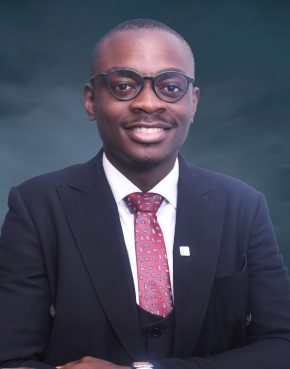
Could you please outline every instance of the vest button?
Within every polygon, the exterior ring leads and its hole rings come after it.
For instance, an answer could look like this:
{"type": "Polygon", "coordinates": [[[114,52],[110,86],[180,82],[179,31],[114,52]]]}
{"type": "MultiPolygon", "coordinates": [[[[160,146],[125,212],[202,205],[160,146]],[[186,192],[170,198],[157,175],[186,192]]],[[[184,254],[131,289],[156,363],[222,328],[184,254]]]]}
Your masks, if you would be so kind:
{"type": "Polygon", "coordinates": [[[155,338],[157,338],[161,336],[162,332],[160,328],[158,327],[153,327],[151,330],[151,336],[155,338]]]}

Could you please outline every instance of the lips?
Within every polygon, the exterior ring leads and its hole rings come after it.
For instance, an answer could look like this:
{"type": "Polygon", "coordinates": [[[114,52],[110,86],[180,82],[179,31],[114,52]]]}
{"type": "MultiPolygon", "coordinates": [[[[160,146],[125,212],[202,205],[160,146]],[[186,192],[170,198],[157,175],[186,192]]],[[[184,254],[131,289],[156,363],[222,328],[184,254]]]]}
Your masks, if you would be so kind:
{"type": "Polygon", "coordinates": [[[161,114],[155,114],[151,116],[145,114],[141,114],[126,122],[123,127],[124,127],[128,135],[134,142],[144,144],[155,144],[159,143],[164,140],[167,136],[169,131],[175,126],[175,122],[172,122],[166,117],[161,114]]]}
{"type": "Polygon", "coordinates": [[[133,125],[135,126],[127,127],[127,133],[132,140],[138,143],[145,144],[154,144],[158,143],[162,141],[166,138],[168,130],[170,129],[167,127],[166,128],[162,127],[152,127],[140,125],[133,125]]]}
{"type": "Polygon", "coordinates": [[[136,132],[138,132],[148,134],[150,134],[164,131],[164,129],[163,128],[155,127],[137,127],[132,129],[136,132]]]}

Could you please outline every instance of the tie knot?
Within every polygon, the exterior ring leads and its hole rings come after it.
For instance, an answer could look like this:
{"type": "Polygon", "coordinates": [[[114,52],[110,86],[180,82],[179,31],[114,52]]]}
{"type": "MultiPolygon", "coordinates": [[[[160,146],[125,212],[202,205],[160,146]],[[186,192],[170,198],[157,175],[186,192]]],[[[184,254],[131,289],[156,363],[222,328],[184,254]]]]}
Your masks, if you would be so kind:
{"type": "Polygon", "coordinates": [[[143,212],[151,212],[156,213],[158,210],[164,198],[160,195],[155,193],[148,193],[136,192],[130,194],[124,198],[126,204],[131,212],[132,213],[137,213],[138,211],[143,212]]]}

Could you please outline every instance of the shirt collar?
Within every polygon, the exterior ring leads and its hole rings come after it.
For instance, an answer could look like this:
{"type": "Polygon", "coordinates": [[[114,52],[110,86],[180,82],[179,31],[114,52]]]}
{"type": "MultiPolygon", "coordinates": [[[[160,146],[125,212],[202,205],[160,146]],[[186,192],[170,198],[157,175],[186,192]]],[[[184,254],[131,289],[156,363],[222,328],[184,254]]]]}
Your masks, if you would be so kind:
{"type": "MultiPolygon", "coordinates": [[[[104,153],[102,160],[104,170],[111,189],[116,202],[118,205],[128,194],[135,192],[140,192],[141,190],[135,185],[117,169],[113,166],[104,153]]],[[[179,166],[178,159],[176,159],[173,169],[155,186],[149,191],[152,192],[157,193],[164,197],[175,209],[177,205],[177,185],[179,174],[179,166]]]]}

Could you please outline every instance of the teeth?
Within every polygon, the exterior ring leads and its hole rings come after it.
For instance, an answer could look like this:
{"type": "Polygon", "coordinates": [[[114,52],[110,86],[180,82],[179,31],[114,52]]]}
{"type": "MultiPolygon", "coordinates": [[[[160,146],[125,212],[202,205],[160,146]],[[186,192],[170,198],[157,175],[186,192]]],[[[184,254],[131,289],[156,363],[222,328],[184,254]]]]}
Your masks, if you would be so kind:
{"type": "Polygon", "coordinates": [[[133,131],[144,133],[150,133],[148,134],[152,133],[161,132],[163,131],[163,128],[159,128],[153,127],[155,128],[151,127],[153,128],[149,127],[151,128],[143,127],[138,127],[133,129],[135,130],[133,131]]]}

